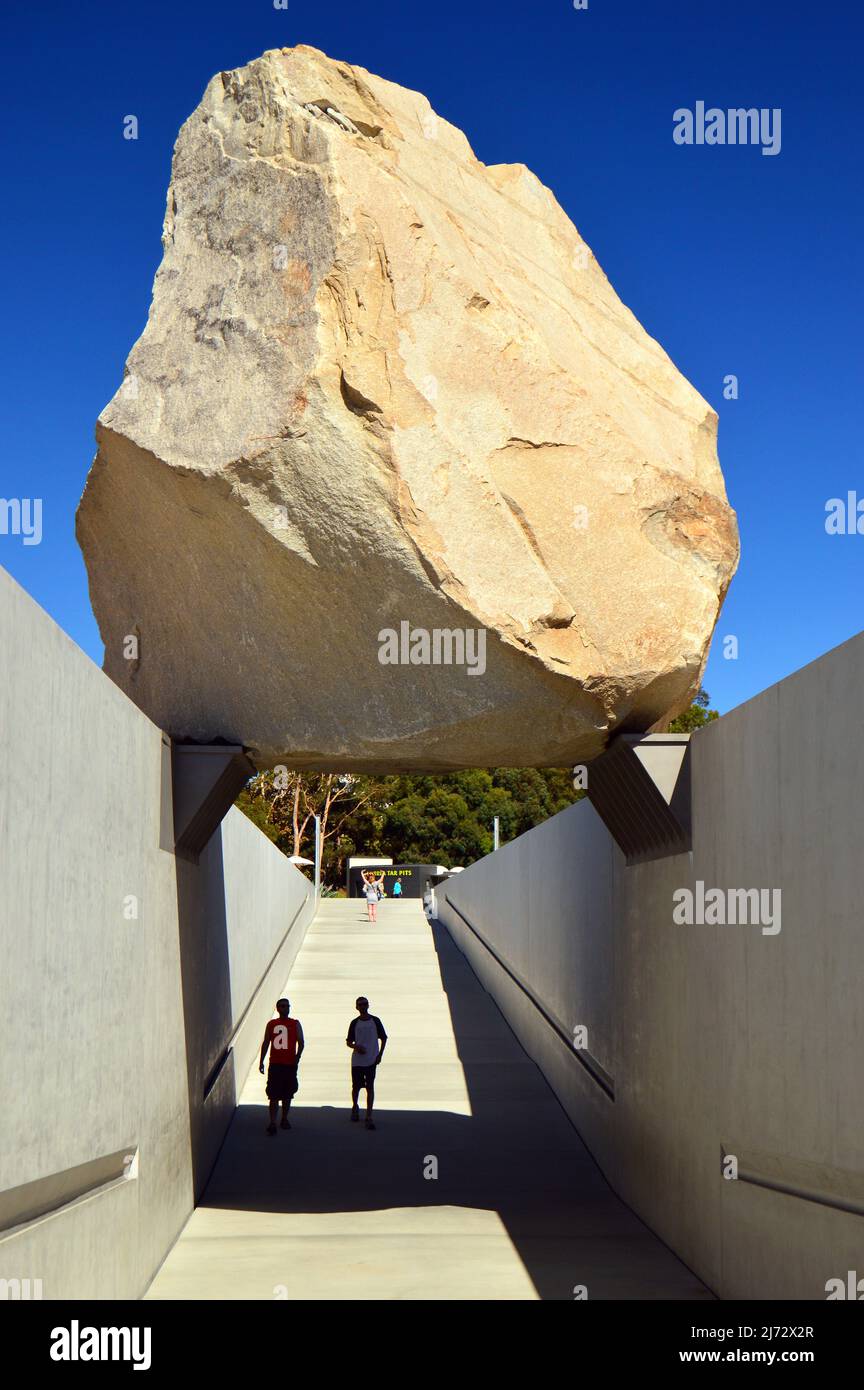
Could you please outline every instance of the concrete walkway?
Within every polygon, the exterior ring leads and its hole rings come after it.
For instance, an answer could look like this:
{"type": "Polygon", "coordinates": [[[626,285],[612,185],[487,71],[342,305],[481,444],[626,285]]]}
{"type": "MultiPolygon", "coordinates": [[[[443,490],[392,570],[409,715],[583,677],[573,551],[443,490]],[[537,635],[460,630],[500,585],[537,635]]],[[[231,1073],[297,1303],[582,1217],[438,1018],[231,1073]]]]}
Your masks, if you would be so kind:
{"type": "Polygon", "coordinates": [[[661,1242],[612,1194],[537,1068],[526,1055],[444,929],[429,925],[417,900],[381,904],[377,926],[369,927],[360,901],[324,900],[296,961],[286,990],[307,1039],[290,1131],[267,1138],[264,1081],[254,1066],[201,1206],[196,1209],[146,1296],[159,1299],[470,1300],[572,1299],[575,1285],[586,1285],[589,1299],[708,1299],[712,1296],[661,1242]],[[343,1041],[361,991],[384,1023],[390,1038],[376,1087],[377,1130],[350,1123],[349,1052],[343,1041]]]}

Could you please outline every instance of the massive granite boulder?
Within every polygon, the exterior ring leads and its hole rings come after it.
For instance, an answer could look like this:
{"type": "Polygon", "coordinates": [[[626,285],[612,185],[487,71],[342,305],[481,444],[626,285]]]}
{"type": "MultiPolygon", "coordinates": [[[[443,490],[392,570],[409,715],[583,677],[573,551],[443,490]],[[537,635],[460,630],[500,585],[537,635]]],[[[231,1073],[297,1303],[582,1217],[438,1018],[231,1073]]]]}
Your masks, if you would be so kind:
{"type": "Polygon", "coordinates": [[[307,47],[275,51],[214,79],[177,140],[152,308],[119,390],[97,422],[98,451],[79,510],[78,526],[109,675],[162,727],[179,739],[243,742],[258,765],[352,770],[442,769],[489,765],[559,765],[591,759],[616,729],[647,730],[687,705],[698,684],[717,615],[737,559],[737,533],[716,456],[716,416],[622,303],[554,196],[522,165],[484,166],[460,131],[436,115],[424,97],[307,47]]]}

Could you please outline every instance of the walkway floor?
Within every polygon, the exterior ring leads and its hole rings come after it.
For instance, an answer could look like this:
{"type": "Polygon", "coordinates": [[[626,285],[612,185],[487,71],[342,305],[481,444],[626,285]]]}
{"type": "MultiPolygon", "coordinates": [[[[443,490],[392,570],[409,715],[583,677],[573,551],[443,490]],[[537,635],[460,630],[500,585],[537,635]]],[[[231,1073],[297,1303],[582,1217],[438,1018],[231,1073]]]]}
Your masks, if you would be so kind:
{"type": "Polygon", "coordinates": [[[368,926],[362,902],[325,899],[298,956],[286,990],[307,1039],[290,1131],[267,1138],[264,1081],[254,1066],[205,1195],[147,1293],[156,1299],[476,1300],[573,1299],[575,1286],[586,1285],[589,1299],[711,1299],[710,1293],[609,1189],[553,1094],[444,929],[428,923],[417,900],[381,904],[377,926],[368,926]],[[376,1085],[377,1130],[350,1123],[349,1054],[343,1039],[361,991],[384,1023],[390,1038],[376,1085]]]}

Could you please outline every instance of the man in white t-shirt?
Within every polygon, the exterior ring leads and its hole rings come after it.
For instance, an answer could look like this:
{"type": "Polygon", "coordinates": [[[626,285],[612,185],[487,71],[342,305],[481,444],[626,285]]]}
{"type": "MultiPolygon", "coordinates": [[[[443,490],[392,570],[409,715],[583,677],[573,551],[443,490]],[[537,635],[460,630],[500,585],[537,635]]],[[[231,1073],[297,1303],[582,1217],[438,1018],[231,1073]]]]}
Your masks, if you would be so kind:
{"type": "Polygon", "coordinates": [[[366,1129],[375,1130],[372,1114],[374,1101],[374,1086],[376,1069],[382,1059],[388,1036],[379,1017],[370,1014],[368,1000],[361,996],[356,1001],[358,1016],[351,1021],[345,1043],[352,1050],[351,1077],[352,1085],[352,1101],[351,1122],[359,1122],[359,1091],[365,1088],[367,1097],[366,1116],[366,1129]]]}

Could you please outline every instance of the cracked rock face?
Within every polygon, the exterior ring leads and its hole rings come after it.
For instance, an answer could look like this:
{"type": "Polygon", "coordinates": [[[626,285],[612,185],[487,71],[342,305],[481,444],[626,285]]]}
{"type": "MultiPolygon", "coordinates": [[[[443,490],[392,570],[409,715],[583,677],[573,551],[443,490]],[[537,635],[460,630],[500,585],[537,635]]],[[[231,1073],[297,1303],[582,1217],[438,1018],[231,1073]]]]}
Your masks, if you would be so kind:
{"type": "Polygon", "coordinates": [[[277,51],[214,79],[177,140],[153,302],[146,328],[130,353],[123,385],[98,420],[98,450],[79,510],[78,528],[111,678],[174,738],[243,742],[259,765],[364,770],[567,764],[591,759],[617,729],[647,729],[686,707],[699,681],[718,611],[738,558],[737,531],[716,456],[716,416],[624,306],[553,195],[523,166],[480,164],[462,133],[434,114],[425,98],[306,47],[277,51]]]}

